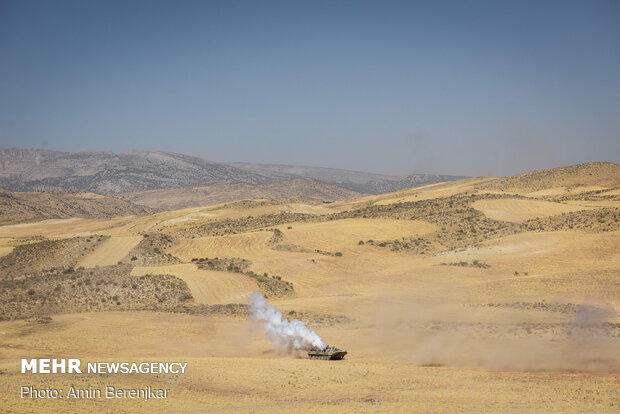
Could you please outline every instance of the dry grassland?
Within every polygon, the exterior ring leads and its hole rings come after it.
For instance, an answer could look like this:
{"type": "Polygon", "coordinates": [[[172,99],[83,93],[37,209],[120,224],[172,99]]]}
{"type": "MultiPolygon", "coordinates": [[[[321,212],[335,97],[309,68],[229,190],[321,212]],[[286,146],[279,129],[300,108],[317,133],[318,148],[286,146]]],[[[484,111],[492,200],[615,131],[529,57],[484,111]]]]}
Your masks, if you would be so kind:
{"type": "MultiPolygon", "coordinates": [[[[102,313],[61,315],[48,325],[35,327],[23,321],[1,323],[4,343],[13,345],[4,351],[0,367],[4,372],[0,386],[0,404],[7,411],[81,412],[86,411],[119,412],[317,412],[503,412],[564,411],[610,412],[617,410],[617,376],[599,373],[557,372],[517,372],[450,367],[419,366],[409,361],[355,354],[339,363],[320,362],[272,353],[269,343],[245,322],[185,315],[141,313],[102,313]],[[150,376],[130,375],[103,376],[89,375],[24,376],[15,373],[13,361],[25,353],[32,355],[80,355],[84,361],[187,361],[187,374],[150,376]],[[103,387],[110,385],[120,388],[149,386],[171,389],[168,401],[97,400],[65,401],[41,400],[19,400],[13,396],[23,383],[41,387],[103,387]]],[[[338,336],[333,329],[325,331],[330,337],[353,336],[359,341],[364,339],[349,330],[338,336]]],[[[382,346],[390,348],[387,338],[382,346]]]]}
{"type": "MultiPolygon", "coordinates": [[[[617,166],[604,164],[497,179],[486,177],[434,185],[329,204],[279,203],[258,200],[171,211],[131,218],[53,220],[0,227],[0,252],[19,278],[54,276],[49,267],[69,264],[52,253],[76,245],[66,256],[91,271],[104,264],[122,260],[130,281],[140,278],[148,289],[142,303],[157,305],[156,286],[145,282],[152,275],[191,292],[192,299],[169,295],[180,305],[146,310],[83,312],[84,307],[46,314],[52,321],[8,318],[0,323],[0,407],[10,412],[450,412],[618,412],[620,397],[620,226],[617,166]],[[294,292],[267,298],[288,317],[300,316],[328,343],[350,351],[343,362],[311,361],[302,354],[276,353],[260,327],[252,325],[232,303],[247,303],[249,292],[261,288],[257,276],[294,285],[294,292]],[[188,361],[187,375],[35,376],[19,375],[17,361],[22,356],[78,357],[85,361],[188,361]],[[147,385],[171,389],[168,401],[85,400],[68,402],[20,400],[18,393],[20,384],[65,387],[77,385],[132,387],[147,385]],[[39,264],[21,264],[17,252],[29,258],[36,257],[37,247],[56,246],[39,264]],[[427,251],[415,248],[415,241],[432,245],[427,251]]],[[[13,306],[29,296],[18,279],[5,297],[13,306]]],[[[128,286],[123,301],[138,292],[128,286]]],[[[97,272],[88,276],[96,287],[97,272]]]]}
{"type": "Polygon", "coordinates": [[[78,266],[82,266],[86,268],[98,266],[106,266],[113,265],[120,261],[142,240],[142,236],[127,236],[125,237],[111,237],[106,240],[91,253],[85,256],[78,262],[78,266]]]}
{"type": "Polygon", "coordinates": [[[257,284],[254,280],[239,274],[230,272],[222,272],[198,269],[195,264],[184,263],[175,265],[144,267],[140,266],[133,269],[131,274],[134,276],[140,276],[152,274],[169,274],[177,276],[186,282],[191,292],[196,303],[205,304],[216,304],[239,303],[245,302],[251,293],[258,290],[257,284]]]}
{"type": "Polygon", "coordinates": [[[483,212],[489,218],[496,220],[514,222],[518,223],[537,218],[555,215],[575,211],[583,210],[586,208],[539,200],[533,200],[513,199],[507,198],[505,199],[496,199],[480,200],[473,203],[472,207],[483,212]]]}

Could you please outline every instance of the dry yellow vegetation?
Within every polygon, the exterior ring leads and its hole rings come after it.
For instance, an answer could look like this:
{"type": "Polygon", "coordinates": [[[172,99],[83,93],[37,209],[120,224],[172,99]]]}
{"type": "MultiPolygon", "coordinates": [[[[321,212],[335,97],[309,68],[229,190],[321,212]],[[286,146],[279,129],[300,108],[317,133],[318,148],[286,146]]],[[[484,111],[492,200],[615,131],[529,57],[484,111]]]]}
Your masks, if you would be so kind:
{"type": "Polygon", "coordinates": [[[535,191],[529,193],[523,194],[529,197],[538,198],[536,197],[558,196],[570,194],[576,194],[593,191],[605,190],[606,187],[590,185],[591,186],[587,186],[583,186],[573,187],[556,187],[535,191]]]}
{"type": "Polygon", "coordinates": [[[9,245],[0,245],[0,257],[4,256],[8,254],[12,251],[14,247],[9,245]]]}
{"type": "Polygon", "coordinates": [[[271,236],[271,233],[265,232],[253,232],[235,235],[182,239],[174,246],[167,251],[185,261],[189,261],[193,258],[210,257],[237,257],[252,258],[265,252],[265,246],[271,236]]]}
{"type": "Polygon", "coordinates": [[[592,162],[566,167],[534,171],[509,177],[502,178],[479,185],[478,187],[486,189],[493,189],[505,191],[526,192],[531,192],[560,187],[593,186],[605,187],[606,188],[617,186],[620,181],[620,165],[608,162],[592,162]]]}
{"type": "MultiPolygon", "coordinates": [[[[94,266],[122,258],[134,279],[152,274],[173,275],[185,282],[194,299],[170,312],[140,311],[50,314],[52,321],[0,320],[0,407],[10,412],[111,412],[450,412],[617,412],[620,375],[620,252],[620,201],[616,200],[618,183],[613,164],[526,175],[515,180],[487,177],[439,184],[329,204],[273,203],[261,199],[126,218],[60,220],[0,227],[2,250],[43,238],[56,239],[98,235],[109,236],[75,264],[94,266]],[[288,317],[299,316],[328,343],[350,351],[341,362],[312,361],[299,354],[276,353],[263,331],[236,312],[218,318],[203,311],[207,306],[247,302],[250,291],[261,289],[257,279],[243,272],[280,277],[294,286],[294,292],[267,298],[288,317]],[[85,361],[188,361],[188,372],[183,375],[40,376],[18,374],[17,358],[40,355],[78,357],[85,361]],[[163,402],[81,400],[69,402],[20,400],[18,391],[23,382],[37,386],[100,386],[135,387],[148,385],[170,389],[170,398],[163,402]],[[153,261],[132,260],[126,255],[141,240],[153,261]],[[392,249],[396,241],[427,244],[432,242],[433,250],[392,249]]],[[[18,299],[27,296],[17,282],[9,284],[18,299]]],[[[128,285],[125,298],[134,291],[128,285]]]]}
{"type": "Polygon", "coordinates": [[[585,207],[573,206],[559,203],[540,200],[532,200],[504,198],[506,199],[490,199],[480,200],[473,203],[472,207],[483,212],[488,217],[495,220],[508,221],[517,223],[536,218],[556,215],[586,209],[585,207]]]}
{"type": "Polygon", "coordinates": [[[444,197],[476,191],[476,186],[496,179],[493,177],[478,177],[442,183],[431,184],[413,188],[375,196],[368,196],[355,199],[338,202],[331,204],[332,208],[343,209],[349,208],[352,206],[366,202],[370,202],[377,205],[387,205],[400,202],[417,201],[444,197]]]}
{"type": "Polygon", "coordinates": [[[46,219],[53,219],[83,217],[98,218],[106,218],[153,213],[153,209],[116,198],[85,192],[64,191],[54,192],[13,192],[0,190],[0,225],[40,221],[46,219]]]}
{"type": "Polygon", "coordinates": [[[284,235],[282,243],[297,245],[313,251],[317,249],[330,252],[346,250],[356,248],[359,240],[378,239],[388,239],[406,236],[421,235],[434,231],[438,228],[431,223],[421,221],[409,220],[377,219],[344,219],[331,222],[315,223],[299,223],[291,224],[291,230],[288,225],[278,226],[284,235]]]}
{"type": "Polygon", "coordinates": [[[131,236],[119,237],[115,236],[107,239],[91,253],[85,256],[78,262],[78,266],[82,266],[86,268],[98,266],[106,266],[113,265],[120,261],[142,240],[142,236],[131,236]]]}
{"type": "Polygon", "coordinates": [[[133,269],[131,274],[134,276],[139,276],[151,274],[165,274],[177,276],[186,282],[196,302],[203,304],[221,304],[245,302],[251,293],[258,290],[256,282],[252,279],[242,275],[230,272],[223,272],[198,269],[195,264],[187,263],[181,264],[162,266],[150,266],[148,267],[138,266],[133,269]]]}
{"type": "MultiPolygon", "coordinates": [[[[343,361],[335,363],[293,358],[272,353],[270,343],[246,322],[176,314],[121,312],[61,315],[48,325],[35,327],[24,321],[2,322],[3,342],[12,345],[3,352],[0,368],[5,372],[0,383],[0,403],[6,411],[84,412],[214,412],[222,411],[281,412],[453,412],[457,410],[469,412],[504,412],[563,411],[612,412],[617,409],[617,376],[599,373],[559,372],[517,372],[451,367],[418,366],[410,361],[379,358],[353,353],[343,361]],[[62,375],[54,376],[20,375],[14,372],[14,360],[26,354],[56,355],[61,347],[64,355],[78,355],[85,361],[188,361],[187,373],[183,375],[160,375],[156,377],[135,375],[62,375]],[[84,388],[112,385],[118,388],[149,386],[170,389],[168,401],[115,400],[37,401],[15,398],[16,391],[24,383],[38,387],[54,386],[65,389],[71,385],[84,388]]],[[[354,335],[347,344],[349,350],[367,346],[365,338],[349,330],[340,334],[334,329],[327,329],[324,334],[338,339],[354,335]]],[[[380,343],[386,349],[392,348],[391,338],[383,338],[380,343]]]]}
{"type": "Polygon", "coordinates": [[[306,197],[310,200],[331,201],[357,197],[360,193],[340,187],[308,179],[297,179],[266,184],[253,185],[247,184],[217,184],[209,186],[186,187],[170,188],[117,194],[117,197],[144,206],[168,210],[174,210],[194,206],[205,206],[219,204],[237,200],[265,198],[272,199],[282,199],[288,197],[306,197]]]}

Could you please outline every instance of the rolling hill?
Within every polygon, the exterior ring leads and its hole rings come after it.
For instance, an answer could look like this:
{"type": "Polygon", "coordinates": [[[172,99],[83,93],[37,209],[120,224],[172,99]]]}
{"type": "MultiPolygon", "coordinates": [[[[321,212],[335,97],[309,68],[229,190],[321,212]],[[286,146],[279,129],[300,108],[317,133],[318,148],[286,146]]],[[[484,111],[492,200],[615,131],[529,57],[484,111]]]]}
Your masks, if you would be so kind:
{"type": "MultiPolygon", "coordinates": [[[[478,186],[479,189],[489,189],[505,191],[522,192],[531,192],[543,190],[554,189],[563,190],[588,186],[605,187],[615,187],[620,186],[620,165],[609,162],[601,161],[558,168],[539,170],[503,178],[487,182],[478,186]]],[[[547,192],[538,195],[550,195],[554,192],[547,192]]]]}
{"type": "MultiPolygon", "coordinates": [[[[66,407],[51,399],[25,400],[16,391],[21,384],[64,387],[108,383],[97,374],[50,379],[36,374],[21,374],[15,361],[26,355],[77,355],[88,361],[105,356],[111,360],[188,360],[191,374],[156,377],[156,385],[170,389],[170,401],[149,401],[151,412],[183,411],[252,411],[260,405],[266,413],[284,407],[300,412],[377,412],[454,412],[457,406],[468,412],[486,412],[510,407],[514,411],[611,412],[617,408],[620,334],[619,295],[620,191],[615,164],[598,163],[531,173],[534,177],[479,177],[324,203],[299,197],[287,200],[248,200],[116,218],[71,218],[16,225],[0,225],[0,337],[4,346],[0,361],[0,405],[10,412],[67,412],[66,407]],[[345,359],[336,363],[309,360],[301,349],[292,353],[274,347],[265,332],[248,318],[248,295],[256,289],[288,319],[298,318],[329,343],[349,351],[345,359]]],[[[282,192],[274,183],[245,187],[222,186],[212,195],[202,187],[135,193],[135,200],[159,206],[203,202],[225,191],[266,195],[265,187],[282,192]]],[[[116,387],[135,388],[144,385],[144,376],[128,375],[109,378],[116,387]]],[[[125,401],[108,401],[110,411],[144,412],[141,400],[128,410],[125,401]]],[[[98,411],[101,401],[86,399],[73,402],[76,411],[98,411]]],[[[32,207],[48,208],[57,193],[42,193],[32,207]]],[[[315,182],[296,181],[281,184],[309,189],[315,182]]]]}
{"type": "Polygon", "coordinates": [[[138,204],[164,210],[172,210],[190,207],[206,206],[246,199],[278,199],[292,197],[298,197],[331,202],[360,197],[364,194],[333,185],[327,184],[313,180],[300,178],[288,181],[283,181],[267,184],[217,184],[209,186],[195,187],[183,187],[117,194],[116,197],[138,204]]]}
{"type": "Polygon", "coordinates": [[[135,204],[124,200],[96,194],[83,192],[18,192],[0,191],[0,225],[13,224],[51,219],[78,218],[107,218],[123,216],[148,214],[155,212],[152,208],[135,204]]]}

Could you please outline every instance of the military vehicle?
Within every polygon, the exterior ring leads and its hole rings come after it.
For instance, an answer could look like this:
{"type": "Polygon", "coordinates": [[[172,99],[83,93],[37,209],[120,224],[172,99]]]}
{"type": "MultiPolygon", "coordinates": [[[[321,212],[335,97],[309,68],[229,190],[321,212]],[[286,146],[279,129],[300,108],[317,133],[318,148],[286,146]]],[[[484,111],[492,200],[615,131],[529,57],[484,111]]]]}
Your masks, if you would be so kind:
{"type": "Polygon", "coordinates": [[[342,360],[347,353],[347,351],[332,347],[328,345],[323,349],[317,348],[313,348],[308,352],[308,356],[312,359],[327,360],[342,360]]]}

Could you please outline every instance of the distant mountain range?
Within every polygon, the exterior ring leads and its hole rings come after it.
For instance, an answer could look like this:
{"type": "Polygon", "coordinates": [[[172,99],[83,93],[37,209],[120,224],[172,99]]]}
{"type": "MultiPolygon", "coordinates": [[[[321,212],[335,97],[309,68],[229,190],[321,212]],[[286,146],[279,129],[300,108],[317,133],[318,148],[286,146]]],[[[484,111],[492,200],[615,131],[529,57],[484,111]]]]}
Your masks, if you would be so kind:
{"type": "Polygon", "coordinates": [[[232,163],[228,165],[277,180],[288,180],[294,178],[307,178],[335,185],[362,193],[373,194],[381,194],[407,188],[447,181],[452,181],[467,178],[462,176],[417,174],[405,176],[396,176],[355,171],[320,167],[296,166],[273,164],[232,163]]]}
{"type": "Polygon", "coordinates": [[[457,176],[417,174],[404,177],[328,168],[266,164],[236,163],[220,163],[186,155],[159,151],[128,151],[118,154],[106,151],[89,151],[67,152],[33,149],[12,148],[0,150],[0,189],[15,191],[86,191],[105,195],[167,188],[224,184],[267,184],[301,178],[311,179],[334,185],[360,193],[378,194],[410,187],[465,178],[457,176]]]}

